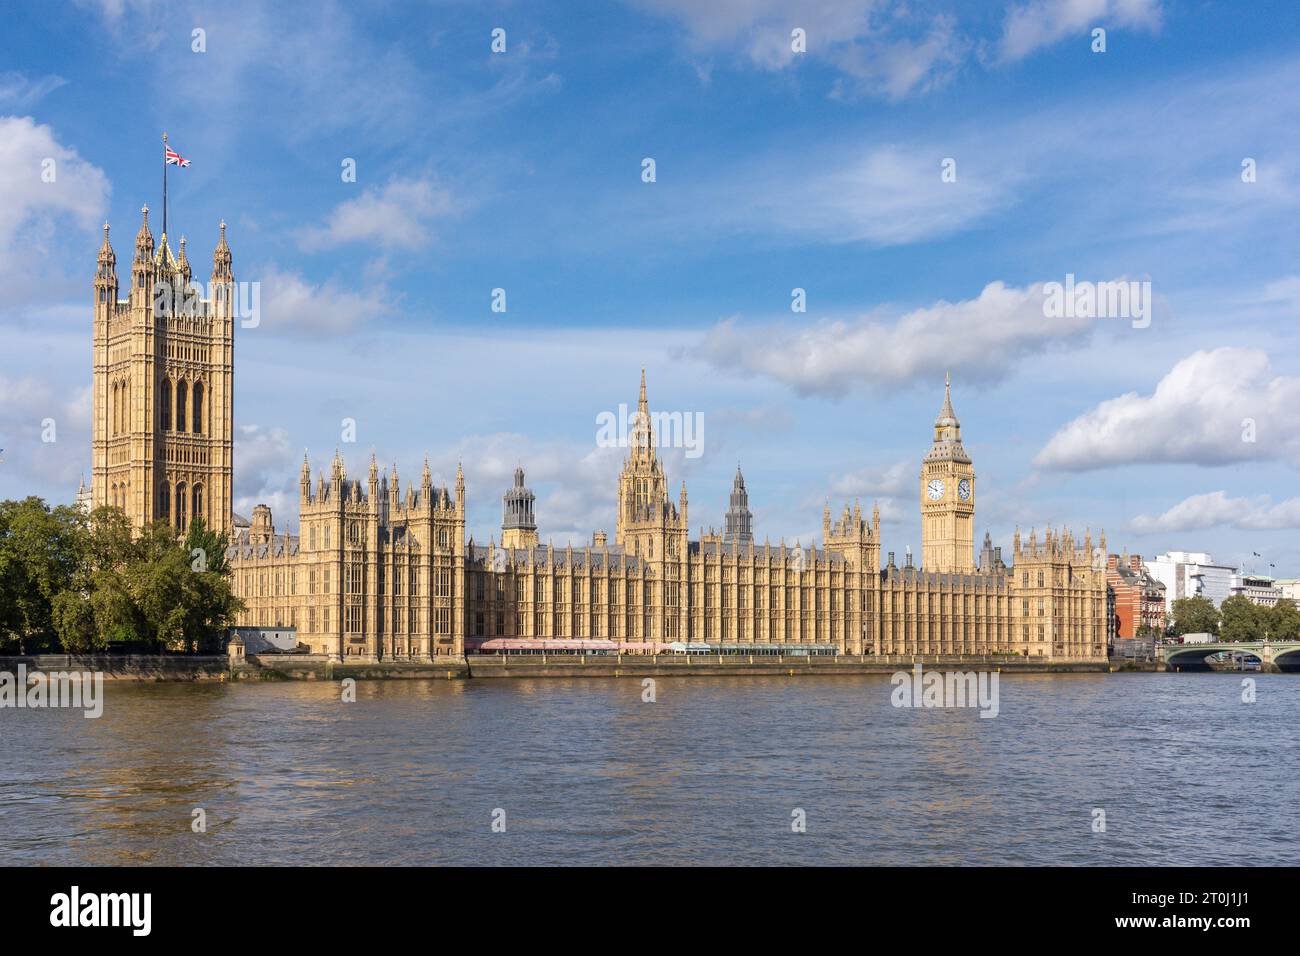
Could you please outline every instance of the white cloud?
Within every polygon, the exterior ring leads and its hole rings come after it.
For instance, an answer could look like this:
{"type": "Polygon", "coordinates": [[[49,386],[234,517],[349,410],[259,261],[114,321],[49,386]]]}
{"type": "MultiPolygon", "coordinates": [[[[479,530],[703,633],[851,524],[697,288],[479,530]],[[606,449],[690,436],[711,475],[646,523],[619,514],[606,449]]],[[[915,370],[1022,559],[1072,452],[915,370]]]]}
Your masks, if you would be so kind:
{"type": "Polygon", "coordinates": [[[893,497],[904,495],[915,490],[919,469],[915,461],[903,460],[888,466],[869,466],[854,472],[832,476],[831,491],[834,498],[860,498],[893,497]]]}
{"type": "Polygon", "coordinates": [[[1214,465],[1281,458],[1300,465],[1300,431],[1295,428],[1295,409],[1300,406],[1300,378],[1272,375],[1268,355],[1263,350],[1227,347],[1195,352],[1178,362],[1147,397],[1133,392],[1105,401],[1072,421],[1055,433],[1035,459],[1038,468],[1081,471],[1128,464],[1179,463],[1214,465]]]}
{"type": "Polygon", "coordinates": [[[351,243],[367,242],[383,248],[420,246],[429,240],[431,222],[454,213],[455,206],[450,192],[431,180],[394,178],[380,189],[366,189],[361,195],[340,203],[329,216],[325,225],[302,230],[299,241],[302,248],[309,251],[328,249],[351,243]]]}
{"type": "Polygon", "coordinates": [[[1188,497],[1157,516],[1138,515],[1131,523],[1132,530],[1141,533],[1174,533],[1225,526],[1243,530],[1276,530],[1300,528],[1300,496],[1276,503],[1267,495],[1231,498],[1223,490],[1188,497]]]}
{"type": "Polygon", "coordinates": [[[298,501],[297,485],[301,461],[290,444],[288,432],[282,428],[250,424],[237,426],[234,438],[234,472],[233,477],[234,511],[249,518],[254,504],[265,504],[271,507],[277,530],[281,531],[288,527],[297,527],[298,501]]]}
{"type": "Polygon", "coordinates": [[[89,386],[78,389],[70,396],[48,382],[29,377],[11,378],[0,373],[0,447],[3,451],[3,476],[6,484],[16,483],[9,493],[25,496],[33,485],[51,484],[66,491],[66,495],[56,501],[71,500],[79,474],[84,474],[89,463],[90,427],[90,390],[89,386]]]}
{"type": "Polygon", "coordinates": [[[105,214],[111,185],[101,170],[81,157],[76,150],[58,143],[50,126],[38,124],[30,117],[0,117],[0,282],[4,282],[6,305],[35,293],[52,274],[49,261],[58,261],[65,250],[62,231],[69,223],[79,232],[77,239],[84,238],[84,232],[97,226],[105,214]]]}
{"type": "Polygon", "coordinates": [[[1033,0],[1008,10],[998,51],[1001,62],[1016,62],[1042,48],[1052,45],[1070,35],[1087,36],[1092,28],[1101,27],[1108,31],[1118,28],[1131,28],[1157,32],[1161,23],[1161,5],[1159,0],[1033,0]]]}
{"type": "Polygon", "coordinates": [[[999,281],[988,284],[977,298],[950,303],[942,300],[931,306],[911,311],[892,323],[871,315],[850,321],[822,321],[807,327],[787,324],[756,328],[732,318],[718,324],[706,334],[698,353],[718,368],[732,368],[762,374],[790,386],[802,394],[843,394],[857,386],[887,386],[927,377],[937,381],[945,370],[962,373],[966,379],[996,379],[1014,368],[1024,356],[1079,339],[1088,333],[1096,321],[1084,318],[1045,318],[1041,283],[1018,289],[999,281]]]}
{"type": "Polygon", "coordinates": [[[391,306],[382,290],[372,289],[355,292],[333,280],[314,285],[299,273],[284,272],[273,266],[261,278],[261,328],[270,333],[340,333],[350,331],[390,314],[391,306]]]}
{"type": "Polygon", "coordinates": [[[57,75],[51,74],[33,80],[21,73],[12,72],[0,73],[0,107],[12,109],[26,109],[51,92],[68,83],[65,79],[57,75]]]}
{"type": "MultiPolygon", "coordinates": [[[[890,4],[875,0],[842,0],[833,4],[818,0],[737,0],[703,3],[693,0],[640,0],[638,6],[683,23],[691,51],[702,57],[722,52],[733,55],[763,70],[781,70],[793,66],[802,56],[826,61],[843,75],[831,92],[838,96],[853,95],[860,91],[896,99],[942,86],[951,79],[971,45],[959,34],[951,17],[918,14],[905,4],[890,4]],[[792,48],[792,29],[801,28],[806,32],[806,54],[796,54],[792,48]]],[[[696,70],[707,77],[709,65],[696,63],[696,70]]]]}

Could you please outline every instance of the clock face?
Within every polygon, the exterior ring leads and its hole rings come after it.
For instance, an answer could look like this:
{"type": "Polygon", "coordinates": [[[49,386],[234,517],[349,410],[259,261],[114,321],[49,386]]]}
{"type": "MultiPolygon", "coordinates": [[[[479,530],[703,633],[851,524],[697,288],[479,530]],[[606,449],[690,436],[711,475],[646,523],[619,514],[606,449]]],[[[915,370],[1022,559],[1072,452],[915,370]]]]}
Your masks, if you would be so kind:
{"type": "Polygon", "coordinates": [[[932,500],[938,500],[943,497],[945,488],[943,480],[937,479],[931,479],[927,485],[927,495],[932,500]]]}
{"type": "Polygon", "coordinates": [[[967,500],[970,498],[972,490],[971,482],[967,479],[961,479],[958,484],[958,495],[961,500],[967,500]]]}

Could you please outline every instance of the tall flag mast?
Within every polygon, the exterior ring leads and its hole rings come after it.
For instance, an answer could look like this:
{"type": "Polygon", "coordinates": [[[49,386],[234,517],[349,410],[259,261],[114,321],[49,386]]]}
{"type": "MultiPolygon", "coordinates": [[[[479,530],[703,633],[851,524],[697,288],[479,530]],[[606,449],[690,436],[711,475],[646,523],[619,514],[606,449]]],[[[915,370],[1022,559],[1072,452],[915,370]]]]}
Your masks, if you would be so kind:
{"type": "Polygon", "coordinates": [[[168,146],[168,134],[163,132],[164,157],[163,226],[162,233],[166,236],[167,228],[167,167],[172,164],[183,168],[191,165],[189,161],[168,146]]]}

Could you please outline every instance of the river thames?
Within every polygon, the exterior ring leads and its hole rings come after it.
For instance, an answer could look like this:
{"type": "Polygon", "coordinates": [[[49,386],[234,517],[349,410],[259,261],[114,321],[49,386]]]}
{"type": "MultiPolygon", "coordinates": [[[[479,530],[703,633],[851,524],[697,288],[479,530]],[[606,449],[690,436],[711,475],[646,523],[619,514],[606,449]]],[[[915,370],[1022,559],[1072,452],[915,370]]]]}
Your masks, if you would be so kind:
{"type": "Polygon", "coordinates": [[[999,716],[981,720],[978,709],[895,709],[888,676],[793,678],[662,678],[647,703],[639,680],[571,679],[357,682],[355,703],[342,702],[338,683],[109,683],[100,719],[65,710],[0,710],[0,864],[20,864],[903,864],[1296,864],[1300,859],[1294,816],[1300,800],[1300,682],[1295,675],[1255,675],[1257,702],[1242,703],[1242,674],[1001,675],[999,716]],[[194,809],[204,810],[207,832],[192,832],[194,809]]]}

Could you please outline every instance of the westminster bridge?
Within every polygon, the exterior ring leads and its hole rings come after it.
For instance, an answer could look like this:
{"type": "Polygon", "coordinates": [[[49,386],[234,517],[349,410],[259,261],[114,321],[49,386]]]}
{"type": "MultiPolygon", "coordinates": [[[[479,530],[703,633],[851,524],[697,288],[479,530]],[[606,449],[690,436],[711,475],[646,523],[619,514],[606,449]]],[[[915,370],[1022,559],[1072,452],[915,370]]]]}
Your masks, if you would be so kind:
{"type": "Polygon", "coordinates": [[[1158,658],[1167,670],[1180,670],[1186,668],[1201,669],[1206,666],[1206,658],[1221,652],[1240,653],[1258,658],[1262,670],[1300,670],[1300,640],[1274,641],[1259,641],[1231,642],[1220,641],[1192,644],[1161,644],[1158,648],[1158,658]]]}

